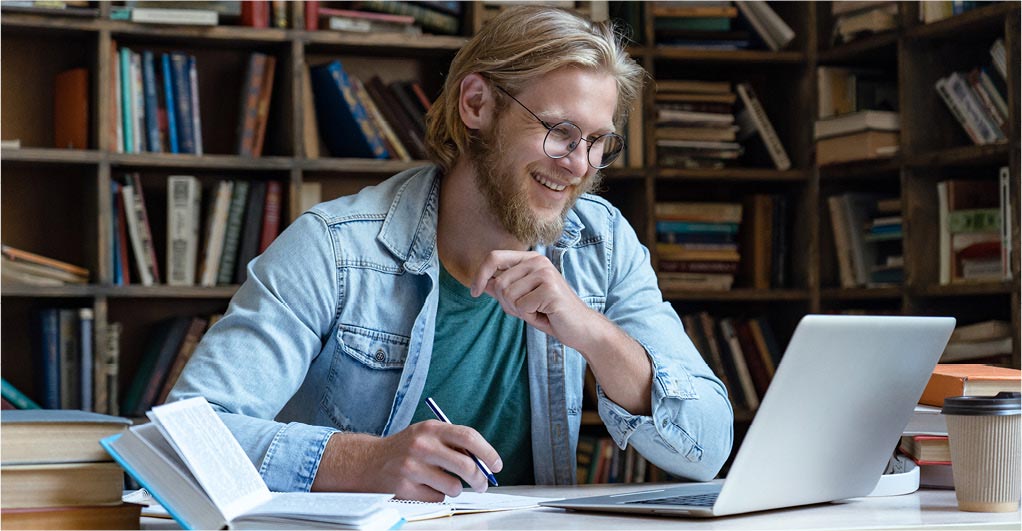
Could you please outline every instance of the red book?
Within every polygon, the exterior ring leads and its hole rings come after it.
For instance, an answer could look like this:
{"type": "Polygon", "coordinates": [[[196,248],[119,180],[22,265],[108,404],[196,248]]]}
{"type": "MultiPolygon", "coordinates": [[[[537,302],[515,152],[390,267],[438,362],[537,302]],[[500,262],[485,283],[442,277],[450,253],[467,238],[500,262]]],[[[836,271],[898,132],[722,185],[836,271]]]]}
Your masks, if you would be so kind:
{"type": "Polygon", "coordinates": [[[318,0],[306,0],[304,6],[305,30],[312,31],[318,30],[318,13],[320,9],[318,0]]]}
{"type": "Polygon", "coordinates": [[[241,25],[257,28],[268,28],[270,17],[270,3],[266,0],[243,0],[241,3],[241,25]]]}
{"type": "Polygon", "coordinates": [[[264,210],[262,229],[259,250],[259,254],[262,254],[277,236],[279,231],[282,199],[282,184],[278,181],[268,181],[264,210]]]}
{"type": "Polygon", "coordinates": [[[89,71],[85,68],[76,68],[61,73],[56,76],[54,95],[54,141],[55,147],[63,149],[88,149],[89,113],[89,71]]]}

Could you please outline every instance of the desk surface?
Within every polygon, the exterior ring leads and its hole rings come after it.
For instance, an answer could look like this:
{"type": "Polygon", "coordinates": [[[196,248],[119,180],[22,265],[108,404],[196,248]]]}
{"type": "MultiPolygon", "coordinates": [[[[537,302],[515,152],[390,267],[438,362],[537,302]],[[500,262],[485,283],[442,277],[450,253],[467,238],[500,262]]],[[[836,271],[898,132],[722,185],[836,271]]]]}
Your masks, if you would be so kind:
{"type": "MultiPolygon", "coordinates": [[[[575,512],[551,508],[544,508],[473,514],[462,514],[447,518],[407,523],[401,529],[411,531],[438,529],[538,530],[654,530],[663,529],[734,530],[865,530],[890,529],[909,530],[932,529],[1000,529],[1016,531],[1020,529],[1022,512],[1006,513],[971,513],[958,511],[954,490],[922,490],[909,495],[888,497],[860,498],[834,503],[708,519],[625,515],[590,512],[575,512]]],[[[567,487],[524,486],[495,488],[493,492],[555,498],[576,497],[637,491],[648,487],[616,484],[567,487]]],[[[179,529],[175,521],[143,517],[142,529],[179,529]]]]}
{"type": "MultiPolygon", "coordinates": [[[[773,530],[832,529],[920,529],[949,526],[955,529],[1002,529],[1019,530],[1022,513],[971,513],[958,511],[954,490],[923,490],[909,495],[872,498],[858,498],[842,502],[712,519],[647,516],[630,516],[606,513],[565,511],[561,509],[545,508],[515,511],[457,515],[450,518],[408,523],[402,529],[411,531],[433,529],[569,530],[640,529],[644,530],[669,529],[752,529],[773,530]]],[[[642,485],[588,485],[573,487],[498,487],[492,492],[562,498],[616,493],[642,490],[642,485]]]]}

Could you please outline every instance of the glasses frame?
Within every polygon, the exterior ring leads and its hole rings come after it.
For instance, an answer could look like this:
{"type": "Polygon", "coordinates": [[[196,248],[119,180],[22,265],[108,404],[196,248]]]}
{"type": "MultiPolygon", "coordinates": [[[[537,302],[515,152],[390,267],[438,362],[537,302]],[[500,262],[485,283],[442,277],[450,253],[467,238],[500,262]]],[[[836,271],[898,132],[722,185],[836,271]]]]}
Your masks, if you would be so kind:
{"type": "Polygon", "coordinates": [[[565,124],[575,128],[579,133],[579,139],[587,143],[586,156],[587,163],[595,169],[600,170],[607,168],[615,162],[625,150],[625,146],[624,137],[616,133],[612,132],[602,134],[591,140],[584,136],[580,127],[576,124],[570,121],[566,120],[558,122],[552,125],[542,119],[500,85],[494,84],[492,85],[498,89],[513,100],[524,109],[542,125],[547,129],[543,144],[544,154],[548,157],[555,160],[561,159],[566,157],[575,151],[580,143],[575,143],[567,152],[562,155],[556,156],[550,154],[547,150],[547,140],[555,128],[565,124]],[[605,164],[601,165],[593,164],[590,156],[592,145],[606,137],[616,137],[621,144],[621,148],[611,160],[605,164]]]}

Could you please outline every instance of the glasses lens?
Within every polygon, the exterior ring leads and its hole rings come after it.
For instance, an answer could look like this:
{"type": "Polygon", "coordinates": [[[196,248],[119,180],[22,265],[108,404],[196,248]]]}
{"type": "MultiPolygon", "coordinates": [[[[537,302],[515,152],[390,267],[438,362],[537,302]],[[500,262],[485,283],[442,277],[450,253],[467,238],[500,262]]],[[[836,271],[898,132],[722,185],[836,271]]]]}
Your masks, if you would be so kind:
{"type": "Polygon", "coordinates": [[[612,164],[619,156],[622,152],[624,148],[624,142],[622,137],[613,133],[608,133],[598,138],[589,149],[589,161],[592,166],[599,169],[605,168],[612,164]]]}
{"type": "Polygon", "coordinates": [[[549,129],[545,139],[544,146],[545,153],[552,158],[563,158],[576,149],[581,140],[581,130],[575,125],[569,122],[560,122],[549,129]]]}

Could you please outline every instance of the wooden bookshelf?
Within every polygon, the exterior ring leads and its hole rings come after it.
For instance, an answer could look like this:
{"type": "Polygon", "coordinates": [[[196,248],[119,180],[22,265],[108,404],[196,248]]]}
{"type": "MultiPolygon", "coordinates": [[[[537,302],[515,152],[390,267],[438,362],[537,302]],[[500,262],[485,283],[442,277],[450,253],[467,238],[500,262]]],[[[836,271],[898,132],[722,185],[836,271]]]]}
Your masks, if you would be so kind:
{"type": "MultiPolygon", "coordinates": [[[[771,7],[794,29],[797,38],[782,51],[710,51],[657,45],[653,40],[653,18],[647,11],[641,15],[630,52],[656,79],[700,79],[750,83],[758,94],[793,164],[790,170],[756,167],[684,169],[656,165],[653,84],[643,94],[644,167],[607,169],[602,191],[624,212],[656,259],[654,205],[664,201],[740,201],[754,193],[783,194],[790,201],[788,279],[784,288],[752,289],[739,282],[727,292],[668,290],[663,294],[682,313],[705,310],[719,316],[769,315],[782,349],[802,314],[862,309],[901,314],[953,314],[963,323],[998,318],[1014,324],[1013,366],[1020,366],[1020,250],[1017,214],[1012,221],[1012,281],[942,286],[937,282],[936,183],[941,180],[1011,167],[1011,197],[1019,199],[1020,134],[1019,129],[1019,4],[1002,2],[931,24],[920,24],[915,2],[900,2],[902,27],[832,48],[828,38],[832,24],[828,2],[770,2],[771,7]],[[879,67],[893,72],[898,80],[902,122],[900,154],[893,159],[816,167],[812,134],[816,111],[816,67],[823,65],[879,67]],[[826,197],[834,193],[879,189],[900,195],[906,222],[905,245],[906,281],[902,287],[839,288],[826,197]],[[986,62],[989,45],[999,36],[1005,39],[1009,64],[1008,89],[1012,128],[1008,144],[974,146],[944,106],[932,84],[939,77],[986,62]]],[[[324,199],[353,192],[425,161],[400,161],[308,156],[303,135],[305,106],[301,77],[304,68],[338,57],[359,77],[377,72],[386,79],[418,78],[429,92],[438,93],[449,62],[468,36],[344,35],[336,32],[231,26],[201,27],[156,26],[109,20],[110,4],[102,1],[95,15],[79,16],[3,11],[2,112],[4,139],[19,138],[23,147],[0,150],[4,178],[2,183],[3,243],[85,266],[93,275],[86,286],[39,287],[3,285],[3,376],[31,395],[35,389],[31,348],[27,331],[32,311],[50,306],[85,306],[94,308],[96,344],[104,345],[109,323],[122,322],[120,388],[129,386],[150,326],[163,317],[222,312],[237,287],[115,286],[107,230],[111,219],[110,180],[137,171],[158,201],[166,175],[193,174],[208,188],[216,179],[272,179],[284,183],[282,225],[298,217],[302,183],[321,183],[324,199]],[[109,137],[113,92],[104,80],[114,66],[109,54],[111,42],[136,49],[179,50],[198,56],[205,156],[115,153],[109,137]],[[256,50],[277,58],[277,73],[263,158],[233,156],[239,92],[247,55],[256,50]],[[52,146],[53,76],[76,65],[90,69],[90,146],[84,150],[57,149],[52,146]]]]}

